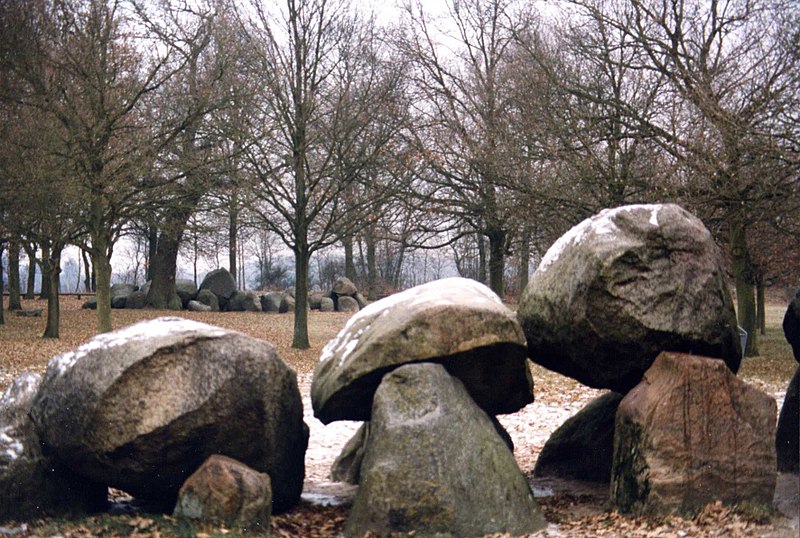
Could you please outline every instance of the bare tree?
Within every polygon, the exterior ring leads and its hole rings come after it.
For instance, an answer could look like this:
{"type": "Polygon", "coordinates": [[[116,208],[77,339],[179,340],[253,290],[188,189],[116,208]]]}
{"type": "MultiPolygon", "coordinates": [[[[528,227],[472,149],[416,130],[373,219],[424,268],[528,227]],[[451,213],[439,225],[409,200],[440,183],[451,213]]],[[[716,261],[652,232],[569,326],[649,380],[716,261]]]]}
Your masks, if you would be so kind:
{"type": "MultiPolygon", "coordinates": [[[[313,253],[336,242],[348,227],[361,227],[377,202],[369,198],[345,213],[339,209],[353,184],[370,179],[368,172],[392,139],[398,127],[385,107],[400,86],[401,79],[388,60],[380,56],[374,22],[361,20],[344,2],[337,0],[287,0],[278,11],[265,4],[253,5],[255,16],[245,25],[259,54],[265,92],[257,127],[257,144],[250,153],[249,165],[261,182],[257,193],[260,201],[254,208],[268,227],[293,251],[295,258],[296,301],[299,306],[307,302],[310,257],[313,253]],[[358,59],[371,60],[359,64],[358,59]]],[[[295,313],[293,348],[309,348],[306,308],[298,308],[295,313]]]]}

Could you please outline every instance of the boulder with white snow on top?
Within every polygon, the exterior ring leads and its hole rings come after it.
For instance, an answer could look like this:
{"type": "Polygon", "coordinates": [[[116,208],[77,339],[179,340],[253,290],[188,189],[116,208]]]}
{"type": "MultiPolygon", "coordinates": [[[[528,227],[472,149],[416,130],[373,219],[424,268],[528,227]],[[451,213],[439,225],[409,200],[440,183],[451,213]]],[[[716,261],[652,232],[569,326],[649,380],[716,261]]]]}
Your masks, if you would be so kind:
{"type": "Polygon", "coordinates": [[[533,385],[525,354],[525,338],[515,316],[489,288],[473,280],[461,278],[450,278],[436,281],[409,289],[371,304],[351,317],[343,329],[325,347],[314,374],[311,393],[315,416],[325,423],[337,420],[369,420],[372,406],[372,397],[383,376],[396,367],[413,362],[438,362],[462,381],[479,406],[491,415],[514,412],[533,401],[533,385]]]}
{"type": "Polygon", "coordinates": [[[258,471],[267,473],[273,478],[274,512],[284,511],[298,502],[302,487],[308,430],[303,421],[302,404],[294,371],[283,362],[271,344],[228,330],[180,318],[157,318],[97,336],[76,349],[51,360],[30,412],[49,454],[61,464],[87,479],[121,489],[155,506],[173,508],[180,484],[212,454],[222,454],[236,459],[258,471]]]}
{"type": "Polygon", "coordinates": [[[659,205],[634,205],[605,210],[575,226],[550,247],[520,298],[518,316],[527,338],[529,355],[532,361],[595,388],[605,388],[624,393],[637,384],[658,354],[665,350],[723,359],[735,374],[742,358],[735,313],[720,252],[710,233],[699,219],[677,205],[659,205]]]}
{"type": "Polygon", "coordinates": [[[75,475],[45,455],[36,428],[28,415],[41,381],[40,374],[24,373],[13,380],[0,399],[0,521],[23,521],[46,516],[70,516],[75,517],[103,509],[107,500],[107,489],[105,485],[92,482],[75,475]]]}

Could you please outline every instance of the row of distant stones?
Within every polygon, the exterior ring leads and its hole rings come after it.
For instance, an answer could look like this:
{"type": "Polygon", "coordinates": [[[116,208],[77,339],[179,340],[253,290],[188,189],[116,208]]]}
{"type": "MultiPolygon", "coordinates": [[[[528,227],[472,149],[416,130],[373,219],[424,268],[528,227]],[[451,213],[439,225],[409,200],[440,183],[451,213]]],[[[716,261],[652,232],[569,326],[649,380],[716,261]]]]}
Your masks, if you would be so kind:
{"type": "MultiPolygon", "coordinates": [[[[487,287],[467,279],[445,279],[407,290],[364,307],[324,349],[312,381],[311,397],[315,416],[325,423],[337,420],[366,421],[335,463],[334,476],[360,484],[344,533],[348,536],[403,534],[455,536],[532,533],[546,524],[496,415],[515,412],[534,400],[529,359],[592,386],[619,392],[614,412],[600,402],[589,404],[613,416],[610,466],[591,458],[599,436],[578,440],[574,459],[609,483],[613,506],[630,513],[687,513],[711,501],[771,503],[776,477],[775,399],[734,377],[742,357],[733,309],[711,236],[698,220],[677,206],[628,206],[605,211],[575,227],[550,249],[513,314],[487,287]]],[[[27,373],[13,382],[0,401],[0,520],[97,510],[106,502],[106,487],[122,489],[153,508],[251,530],[265,529],[271,512],[287,511],[300,500],[308,435],[295,375],[269,344],[228,330],[178,318],[160,318],[98,336],[75,350],[52,358],[43,377],[27,373]]]]}
{"type": "MultiPolygon", "coordinates": [[[[257,292],[238,289],[234,278],[227,269],[221,268],[209,272],[198,287],[192,279],[175,279],[176,294],[169,303],[169,309],[203,312],[235,311],[291,313],[296,309],[295,293],[293,288],[282,291],[257,292]]],[[[352,281],[344,276],[335,281],[333,288],[329,292],[313,291],[309,292],[307,308],[324,312],[357,312],[366,305],[366,300],[352,281]]],[[[116,283],[111,288],[111,307],[117,309],[144,309],[151,282],[149,281],[140,287],[126,283],[116,283]]],[[[96,297],[90,297],[82,306],[86,309],[97,309],[96,297]]]]}

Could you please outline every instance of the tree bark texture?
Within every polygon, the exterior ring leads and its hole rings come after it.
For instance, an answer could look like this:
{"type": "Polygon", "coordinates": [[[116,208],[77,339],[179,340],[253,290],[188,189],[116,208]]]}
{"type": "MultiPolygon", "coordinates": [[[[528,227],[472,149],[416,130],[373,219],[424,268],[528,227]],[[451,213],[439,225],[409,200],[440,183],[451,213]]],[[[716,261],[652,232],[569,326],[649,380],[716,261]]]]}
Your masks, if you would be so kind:
{"type": "Polygon", "coordinates": [[[756,306],[752,265],[746,240],[746,231],[744,225],[736,223],[732,225],[730,240],[730,246],[732,258],[732,268],[737,300],[737,315],[739,325],[747,332],[748,336],[745,351],[745,356],[758,356],[758,340],[756,318],[756,306]]]}
{"type": "Polygon", "coordinates": [[[8,311],[21,310],[20,279],[19,261],[20,255],[20,245],[16,242],[10,242],[8,252],[8,280],[9,298],[8,311]]]}
{"type": "MultiPolygon", "coordinates": [[[[0,241],[0,292],[1,292],[4,286],[3,278],[2,261],[2,254],[4,247],[3,243],[4,242],[0,241]]],[[[0,293],[0,320],[0,325],[4,324],[4,307],[2,293],[0,293]]]]}
{"type": "Polygon", "coordinates": [[[30,300],[35,298],[35,279],[37,262],[36,261],[36,252],[37,248],[35,244],[31,245],[25,243],[23,247],[26,253],[28,260],[28,266],[26,288],[26,292],[23,298],[30,300]]]}
{"type": "Polygon", "coordinates": [[[50,245],[41,245],[41,251],[42,251],[40,268],[41,270],[41,283],[39,299],[49,299],[50,293],[50,287],[51,283],[49,271],[49,265],[48,261],[51,255],[51,249],[50,245]]]}
{"type": "Polygon", "coordinates": [[[93,241],[92,260],[96,277],[97,324],[97,330],[99,334],[112,331],[112,318],[110,294],[110,283],[112,268],[107,254],[108,250],[106,241],[93,241]]]}
{"type": "Polygon", "coordinates": [[[349,279],[353,282],[357,282],[357,276],[356,267],[354,261],[354,257],[353,240],[352,236],[346,236],[342,238],[342,242],[344,249],[344,263],[345,277],[349,279]]]}
{"type": "Polygon", "coordinates": [[[487,231],[489,242],[490,255],[489,260],[489,270],[490,288],[502,299],[505,293],[504,282],[505,257],[506,245],[506,231],[497,229],[487,231]]]}
{"type": "Polygon", "coordinates": [[[63,247],[55,245],[50,250],[49,256],[42,260],[47,269],[43,273],[48,275],[49,286],[46,327],[43,336],[45,338],[59,338],[60,316],[60,302],[59,298],[60,286],[60,275],[61,271],[60,264],[63,247]]]}
{"type": "Polygon", "coordinates": [[[295,248],[295,272],[296,276],[295,289],[295,296],[294,329],[292,347],[296,349],[308,349],[310,345],[308,334],[308,310],[306,306],[308,302],[308,279],[310,254],[305,246],[295,248]]]}

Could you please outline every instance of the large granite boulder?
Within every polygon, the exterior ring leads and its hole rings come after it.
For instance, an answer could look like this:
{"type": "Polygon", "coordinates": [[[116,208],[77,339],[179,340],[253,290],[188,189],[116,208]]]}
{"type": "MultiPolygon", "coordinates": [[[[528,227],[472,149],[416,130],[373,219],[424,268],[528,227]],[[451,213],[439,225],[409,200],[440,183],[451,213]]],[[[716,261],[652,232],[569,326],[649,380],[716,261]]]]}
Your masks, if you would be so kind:
{"type": "Polygon", "coordinates": [[[111,286],[110,290],[111,304],[111,308],[120,309],[126,308],[126,302],[129,296],[138,289],[137,286],[126,283],[118,283],[111,286]]]}
{"type": "Polygon", "coordinates": [[[274,291],[272,292],[268,292],[261,296],[261,306],[263,312],[279,312],[280,307],[283,297],[283,293],[274,291]]]}
{"type": "Polygon", "coordinates": [[[39,436],[29,416],[30,409],[41,381],[39,374],[25,373],[13,380],[0,399],[0,522],[10,520],[21,521],[48,516],[77,516],[102,509],[107,502],[107,489],[104,485],[91,482],[77,476],[48,458],[42,452],[39,436]]]}
{"type": "Polygon", "coordinates": [[[247,532],[262,532],[269,535],[272,497],[271,482],[269,475],[258,472],[235,460],[224,456],[212,455],[186,481],[181,487],[173,515],[234,528],[247,532]]]}
{"type": "Polygon", "coordinates": [[[183,309],[187,307],[188,302],[196,298],[198,291],[196,283],[190,279],[176,279],[175,284],[177,294],[181,301],[183,309]]]}
{"type": "Polygon", "coordinates": [[[97,336],[79,348],[52,359],[30,412],[49,454],[65,466],[88,479],[115,487],[162,508],[173,508],[180,484],[212,454],[224,454],[273,477],[274,511],[284,511],[299,501],[304,475],[304,457],[308,437],[295,372],[281,360],[271,344],[235,332],[180,318],[157,318],[97,336]]]}
{"type": "Polygon", "coordinates": [[[342,312],[347,312],[354,313],[359,311],[360,309],[358,302],[353,297],[347,296],[340,296],[335,302],[337,311],[342,312]]]}
{"type": "Polygon", "coordinates": [[[782,326],[786,339],[792,347],[795,360],[800,361],[800,290],[788,306],[783,321],[782,326]]]}
{"type": "Polygon", "coordinates": [[[147,295],[143,290],[138,290],[131,293],[127,298],[125,304],[125,309],[141,309],[145,308],[146,304],[147,295]]]}
{"type": "Polygon", "coordinates": [[[736,317],[717,246],[701,221],[677,205],[634,205],[605,210],[573,227],[548,250],[521,297],[518,315],[526,336],[531,360],[592,387],[605,388],[624,393],[637,384],[658,354],[665,350],[723,359],[734,373],[739,369],[741,353],[736,317]]]}
{"type": "Polygon", "coordinates": [[[229,304],[229,311],[238,311],[242,312],[246,311],[251,312],[262,312],[261,298],[251,291],[237,291],[231,298],[229,304]]]}
{"type": "Polygon", "coordinates": [[[441,365],[428,363],[403,366],[386,375],[375,394],[368,442],[361,469],[361,481],[345,530],[345,536],[361,536],[368,532],[383,537],[395,532],[419,535],[481,536],[493,533],[525,534],[535,532],[546,524],[525,478],[511,453],[497,434],[489,418],[474,402],[460,381],[450,376],[441,365]]]}
{"type": "Polygon", "coordinates": [[[525,355],[525,339],[514,315],[491,290],[476,281],[460,278],[449,278],[415,287],[373,303],[350,318],[344,328],[325,347],[314,374],[311,395],[315,416],[325,423],[337,420],[369,420],[372,407],[372,397],[383,376],[391,370],[404,364],[424,361],[441,363],[453,375],[461,379],[479,406],[491,415],[514,412],[533,401],[533,385],[525,355]]]}
{"type": "Polygon", "coordinates": [[[204,290],[199,290],[197,294],[196,301],[200,303],[209,307],[211,311],[217,312],[220,310],[219,301],[218,297],[211,291],[206,289],[204,290]]]}
{"type": "Polygon", "coordinates": [[[237,286],[234,278],[228,270],[224,268],[220,268],[209,272],[203,280],[200,286],[199,290],[208,290],[212,292],[217,296],[221,309],[226,309],[228,302],[237,290],[237,286]]]}
{"type": "Polygon", "coordinates": [[[606,483],[610,482],[613,453],[614,429],[616,412],[623,395],[610,392],[597,398],[588,404],[583,409],[563,423],[550,437],[540,452],[534,468],[534,477],[550,477],[606,483]]]}
{"type": "Polygon", "coordinates": [[[800,472],[800,366],[799,364],[788,386],[778,420],[776,435],[777,469],[781,472],[791,472],[796,473],[800,472]]]}
{"type": "Polygon", "coordinates": [[[320,312],[335,312],[334,300],[328,297],[323,297],[320,301],[320,309],[319,307],[320,312]]]}
{"type": "Polygon", "coordinates": [[[211,306],[207,305],[195,300],[190,300],[186,306],[186,310],[194,312],[211,312],[212,310],[211,306]]]}
{"type": "Polygon", "coordinates": [[[354,283],[349,279],[345,277],[341,277],[337,279],[332,288],[332,294],[339,296],[354,296],[358,291],[358,290],[354,283]]]}
{"type": "Polygon", "coordinates": [[[346,443],[332,465],[330,477],[332,481],[342,482],[357,485],[360,479],[361,467],[369,436],[369,422],[364,422],[350,439],[346,443]]]}
{"type": "Polygon", "coordinates": [[[295,300],[293,296],[287,294],[283,294],[281,298],[281,302],[279,307],[278,312],[282,314],[287,313],[294,312],[296,307],[295,300]]]}
{"type": "Polygon", "coordinates": [[[738,379],[721,360],[664,352],[657,358],[640,383],[624,397],[617,410],[611,486],[611,501],[616,508],[625,513],[664,515],[675,513],[692,514],[710,502],[738,503],[744,502],[771,507],[776,483],[775,426],[776,404],[774,398],[738,379]]]}

